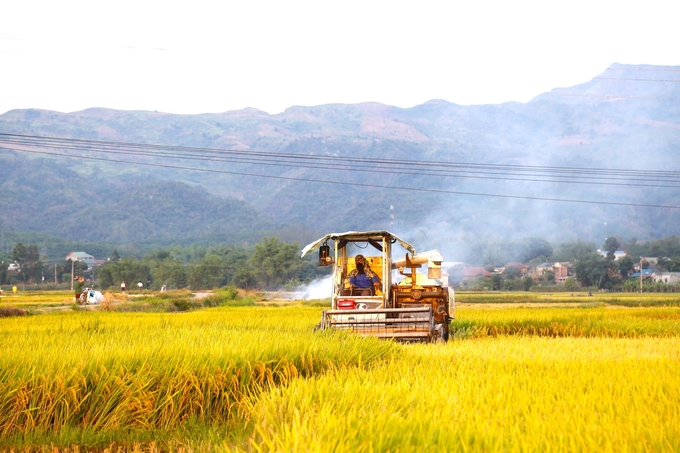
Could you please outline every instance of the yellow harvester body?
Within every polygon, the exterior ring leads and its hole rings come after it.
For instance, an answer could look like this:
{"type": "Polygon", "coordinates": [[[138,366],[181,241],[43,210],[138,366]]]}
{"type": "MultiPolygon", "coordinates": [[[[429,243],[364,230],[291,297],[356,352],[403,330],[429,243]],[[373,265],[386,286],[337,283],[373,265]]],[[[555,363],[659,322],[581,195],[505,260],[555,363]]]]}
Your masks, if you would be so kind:
{"type": "Polygon", "coordinates": [[[308,245],[302,250],[302,256],[315,249],[319,249],[319,266],[332,266],[333,286],[331,296],[331,309],[323,312],[319,327],[323,330],[330,328],[348,330],[358,334],[407,341],[419,341],[432,342],[449,340],[449,325],[454,313],[453,290],[449,288],[446,278],[442,278],[441,269],[443,259],[437,250],[417,254],[413,246],[387,231],[380,231],[331,233],[308,245]],[[356,267],[355,258],[360,252],[366,263],[379,280],[379,284],[367,295],[359,295],[363,292],[350,289],[350,275],[356,267]],[[394,245],[400,246],[405,252],[397,259],[391,259],[394,245]],[[427,265],[427,275],[417,272],[423,265],[427,265]],[[348,251],[349,245],[354,245],[354,253],[348,251]],[[399,281],[392,281],[398,279],[397,271],[403,278],[399,281]]]}

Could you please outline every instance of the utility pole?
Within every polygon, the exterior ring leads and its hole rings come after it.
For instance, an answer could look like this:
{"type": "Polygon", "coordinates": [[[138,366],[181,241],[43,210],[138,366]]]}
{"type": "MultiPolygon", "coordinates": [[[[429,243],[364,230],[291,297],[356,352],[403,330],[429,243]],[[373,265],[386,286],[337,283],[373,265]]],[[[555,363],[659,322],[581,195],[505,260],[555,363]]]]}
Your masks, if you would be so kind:
{"type": "Polygon", "coordinates": [[[74,289],[74,281],[73,283],[74,277],[74,262],[75,262],[72,257],[71,259],[72,263],[71,281],[71,289],[72,293],[74,289]]]}
{"type": "Polygon", "coordinates": [[[641,257],[640,260],[640,293],[644,292],[643,291],[643,276],[642,272],[643,270],[642,265],[643,257],[641,257]]]}

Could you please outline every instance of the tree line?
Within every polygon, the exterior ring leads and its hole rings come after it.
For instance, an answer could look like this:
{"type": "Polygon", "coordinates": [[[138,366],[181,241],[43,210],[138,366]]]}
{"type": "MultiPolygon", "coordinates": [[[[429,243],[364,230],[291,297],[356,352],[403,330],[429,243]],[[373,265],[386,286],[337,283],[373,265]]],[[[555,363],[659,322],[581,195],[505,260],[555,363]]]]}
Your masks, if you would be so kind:
{"type": "MultiPolygon", "coordinates": [[[[541,238],[508,239],[489,241],[480,241],[471,245],[468,249],[467,262],[480,265],[490,272],[511,262],[519,262],[534,268],[544,262],[571,262],[574,276],[565,282],[565,290],[575,290],[582,287],[602,289],[630,291],[639,290],[640,281],[629,278],[640,261],[643,269],[647,269],[650,263],[640,258],[645,257],[653,257],[658,258],[654,268],[659,271],[680,272],[680,237],[674,236],[652,241],[639,242],[634,238],[627,240],[611,236],[598,248],[594,242],[575,240],[561,243],[556,246],[541,238]],[[624,250],[628,255],[616,259],[615,254],[619,250],[624,250]]],[[[496,274],[488,278],[480,278],[470,281],[467,286],[491,290],[528,290],[535,285],[548,286],[555,285],[555,274],[551,271],[547,271],[539,278],[523,276],[519,269],[511,266],[506,268],[502,274],[496,274]]],[[[680,289],[671,285],[643,283],[643,291],[667,291],[680,289]]],[[[454,271],[451,276],[455,284],[462,283],[462,275],[456,275],[454,271]]]]}
{"type": "Polygon", "coordinates": [[[0,283],[7,284],[15,282],[38,283],[46,273],[50,276],[47,280],[53,281],[55,269],[58,283],[70,283],[72,266],[75,276],[83,276],[100,289],[114,289],[120,287],[121,282],[126,282],[127,288],[136,287],[137,282],[143,282],[144,288],[157,290],[164,286],[170,289],[189,288],[193,290],[208,289],[232,285],[245,289],[255,289],[272,290],[282,288],[293,288],[310,281],[319,276],[319,269],[311,259],[301,259],[299,243],[286,243],[275,237],[265,237],[251,248],[237,246],[197,247],[172,247],[152,252],[140,259],[133,257],[121,257],[115,249],[112,258],[103,265],[90,268],[84,263],[66,261],[50,265],[41,259],[37,246],[16,243],[10,259],[4,260],[0,272],[0,283]],[[16,271],[10,272],[7,267],[10,262],[19,265],[16,271]]]}
{"type": "MultiPolygon", "coordinates": [[[[117,288],[124,280],[130,288],[142,281],[145,288],[159,289],[164,285],[168,288],[210,289],[230,285],[245,289],[277,289],[306,283],[328,271],[317,267],[311,258],[302,260],[299,256],[300,248],[297,243],[286,243],[275,237],[266,237],[252,247],[230,246],[203,247],[199,246],[173,246],[154,251],[141,258],[130,256],[122,257],[114,250],[112,258],[103,265],[89,269],[85,263],[65,261],[49,264],[40,254],[36,244],[26,245],[20,242],[15,245],[10,255],[0,256],[0,284],[49,282],[70,283],[72,266],[75,276],[83,276],[102,289],[117,288]],[[9,264],[18,265],[18,270],[10,271],[9,264]]],[[[672,236],[652,241],[638,242],[635,238],[625,241],[615,237],[608,237],[600,249],[607,252],[605,257],[598,253],[596,243],[580,240],[568,241],[554,246],[544,239],[535,237],[518,239],[479,241],[469,248],[466,263],[483,264],[487,270],[515,261],[534,267],[546,261],[572,263],[576,279],[566,282],[571,286],[577,282],[583,287],[630,290],[637,284],[628,278],[642,256],[658,257],[656,268],[661,271],[680,272],[680,236],[672,236]],[[618,250],[625,250],[628,255],[615,261],[613,253],[618,250]]],[[[478,281],[480,288],[498,290],[526,290],[536,285],[555,285],[554,273],[548,271],[539,279],[521,275],[518,269],[508,266],[503,274],[478,281]]],[[[648,267],[648,262],[643,262],[643,268],[648,267]]]]}

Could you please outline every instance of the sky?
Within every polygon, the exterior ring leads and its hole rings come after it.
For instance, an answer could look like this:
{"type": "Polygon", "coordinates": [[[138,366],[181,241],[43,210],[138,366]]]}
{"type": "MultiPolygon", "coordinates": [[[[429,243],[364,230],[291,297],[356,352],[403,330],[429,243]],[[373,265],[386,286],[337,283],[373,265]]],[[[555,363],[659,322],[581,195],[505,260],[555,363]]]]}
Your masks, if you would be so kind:
{"type": "Polygon", "coordinates": [[[214,1],[133,0],[101,1],[3,0],[0,16],[0,114],[12,109],[34,108],[70,112],[96,107],[129,110],[151,110],[181,114],[214,113],[253,107],[275,115],[289,107],[342,103],[376,102],[406,108],[437,98],[464,105],[527,101],[540,93],[585,82],[604,72],[612,63],[680,65],[680,27],[676,24],[680,6],[678,0],[616,1],[580,0],[568,1],[397,1],[299,1],[214,1]]]}

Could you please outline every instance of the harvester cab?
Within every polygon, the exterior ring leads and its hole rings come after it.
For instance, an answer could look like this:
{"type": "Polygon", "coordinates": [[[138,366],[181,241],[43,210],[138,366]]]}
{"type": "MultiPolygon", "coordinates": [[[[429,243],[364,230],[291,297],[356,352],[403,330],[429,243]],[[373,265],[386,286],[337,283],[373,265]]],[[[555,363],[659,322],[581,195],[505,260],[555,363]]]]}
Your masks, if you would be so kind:
{"type": "Polygon", "coordinates": [[[436,250],[417,254],[413,246],[388,231],[371,231],[367,232],[350,232],[329,234],[306,246],[302,251],[303,257],[312,250],[318,249],[319,266],[332,266],[331,309],[323,312],[320,328],[349,330],[355,333],[410,342],[419,341],[431,342],[448,340],[450,323],[454,308],[453,292],[441,272],[442,256],[436,250]],[[394,245],[400,246],[404,253],[397,259],[391,259],[394,245]],[[427,264],[427,275],[416,271],[427,264]]]}

